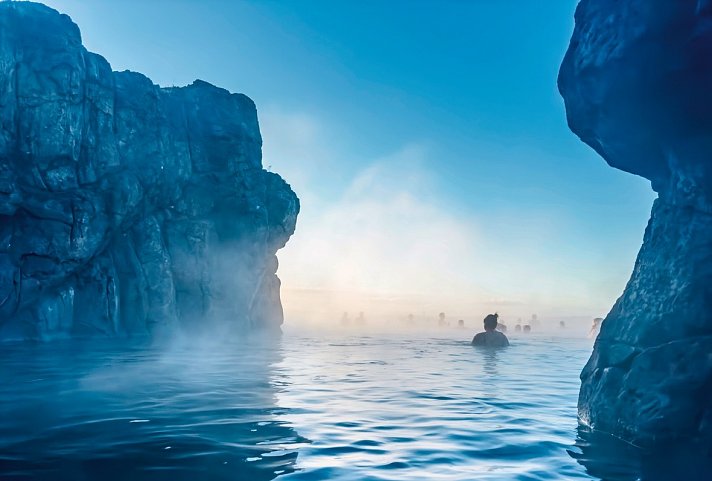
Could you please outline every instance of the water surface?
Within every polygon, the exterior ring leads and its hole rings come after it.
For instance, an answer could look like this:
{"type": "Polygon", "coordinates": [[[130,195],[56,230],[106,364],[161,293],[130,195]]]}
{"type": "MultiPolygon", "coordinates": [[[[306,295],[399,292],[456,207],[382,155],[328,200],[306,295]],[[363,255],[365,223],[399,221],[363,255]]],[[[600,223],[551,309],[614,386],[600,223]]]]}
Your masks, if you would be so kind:
{"type": "Polygon", "coordinates": [[[614,443],[596,441],[577,431],[576,407],[578,375],[591,350],[591,341],[560,335],[535,334],[511,336],[512,347],[501,350],[476,350],[468,345],[472,332],[455,329],[414,333],[365,333],[346,330],[321,333],[288,329],[280,340],[239,343],[182,342],[166,347],[120,343],[73,341],[39,345],[13,344],[2,346],[0,369],[0,480],[266,480],[278,477],[285,480],[542,480],[601,479],[620,481],[661,478],[645,474],[638,450],[627,452],[614,443]],[[625,452],[625,464],[615,457],[625,452]]]}

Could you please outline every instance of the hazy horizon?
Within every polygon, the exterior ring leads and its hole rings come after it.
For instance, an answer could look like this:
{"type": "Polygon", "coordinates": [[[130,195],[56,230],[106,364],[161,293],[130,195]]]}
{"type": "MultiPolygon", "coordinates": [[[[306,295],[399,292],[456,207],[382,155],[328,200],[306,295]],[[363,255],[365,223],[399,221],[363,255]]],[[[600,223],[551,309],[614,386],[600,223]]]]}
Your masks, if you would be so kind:
{"type": "Polygon", "coordinates": [[[497,311],[510,320],[536,313],[543,319],[590,318],[605,315],[623,290],[639,248],[654,196],[646,180],[612,169],[568,130],[562,102],[556,90],[556,75],[571,32],[575,0],[564,0],[545,9],[533,0],[512,5],[502,1],[438,2],[439,9],[425,8],[435,2],[383,2],[169,1],[50,0],[43,2],[71,16],[80,27],[86,48],[106,57],[115,70],[135,69],[162,86],[185,85],[198,78],[249,96],[256,102],[262,131],[264,167],[281,174],[300,196],[302,207],[295,236],[279,254],[286,322],[312,318],[338,321],[342,312],[367,312],[370,317],[436,316],[442,310],[452,319],[466,317],[474,322],[484,312],[497,311]]]}

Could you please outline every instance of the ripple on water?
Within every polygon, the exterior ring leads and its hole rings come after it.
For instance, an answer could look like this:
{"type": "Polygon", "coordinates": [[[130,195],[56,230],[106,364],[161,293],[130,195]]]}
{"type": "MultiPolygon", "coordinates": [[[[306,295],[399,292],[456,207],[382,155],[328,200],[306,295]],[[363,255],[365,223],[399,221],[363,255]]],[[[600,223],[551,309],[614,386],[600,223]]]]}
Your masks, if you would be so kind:
{"type": "MultiPolygon", "coordinates": [[[[511,348],[500,351],[473,350],[460,330],[451,334],[438,333],[437,338],[415,334],[311,336],[292,331],[273,344],[176,346],[166,348],[73,342],[37,346],[15,345],[3,349],[0,370],[0,479],[65,480],[268,480],[278,476],[293,480],[546,480],[595,479],[606,459],[576,432],[577,376],[591,349],[589,341],[535,336],[513,338],[511,348]]],[[[609,476],[606,480],[627,481],[635,478],[609,476]]]]}

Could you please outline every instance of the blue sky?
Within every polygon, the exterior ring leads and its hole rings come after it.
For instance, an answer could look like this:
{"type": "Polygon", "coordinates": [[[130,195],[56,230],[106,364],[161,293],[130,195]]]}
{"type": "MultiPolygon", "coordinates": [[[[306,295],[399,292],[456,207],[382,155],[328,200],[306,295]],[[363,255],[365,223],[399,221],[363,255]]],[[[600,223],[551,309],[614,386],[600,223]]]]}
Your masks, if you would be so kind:
{"type": "Polygon", "coordinates": [[[45,3],[69,15],[80,25],[87,48],[105,56],[116,70],[139,70],[161,86],[184,85],[198,78],[250,96],[257,103],[264,140],[264,163],[287,178],[304,202],[296,238],[279,254],[288,317],[306,317],[314,303],[322,307],[324,317],[341,310],[413,310],[424,316],[443,310],[471,318],[496,308],[506,316],[596,316],[605,314],[625,286],[638,250],[654,196],[647,181],[612,169],[567,129],[562,102],[556,90],[556,74],[573,26],[574,0],[495,0],[309,1],[50,0],[45,3]]]}

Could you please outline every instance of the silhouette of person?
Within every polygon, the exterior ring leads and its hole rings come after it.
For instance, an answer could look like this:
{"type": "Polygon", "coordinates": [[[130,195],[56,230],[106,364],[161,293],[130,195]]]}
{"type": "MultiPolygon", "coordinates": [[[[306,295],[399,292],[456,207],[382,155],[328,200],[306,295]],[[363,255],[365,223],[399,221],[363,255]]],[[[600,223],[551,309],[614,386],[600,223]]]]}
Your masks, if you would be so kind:
{"type": "Polygon", "coordinates": [[[603,320],[602,318],[594,318],[593,323],[588,336],[590,338],[595,338],[598,334],[599,333],[601,324],[603,320]]]}
{"type": "Polygon", "coordinates": [[[484,319],[484,326],[485,332],[482,332],[475,335],[471,343],[473,346],[494,347],[501,347],[510,346],[507,337],[503,333],[496,330],[498,322],[498,314],[488,314],[484,319]]]}
{"type": "Polygon", "coordinates": [[[527,324],[528,325],[524,325],[523,330],[523,332],[527,333],[531,332],[531,326],[527,324]]]}
{"type": "Polygon", "coordinates": [[[515,326],[515,330],[516,332],[520,332],[522,331],[522,327],[521,324],[516,324],[515,326]]]}
{"type": "Polygon", "coordinates": [[[414,323],[414,318],[413,314],[408,314],[407,319],[408,326],[409,325],[413,325],[414,323]]]}
{"type": "Polygon", "coordinates": [[[364,312],[359,312],[358,316],[356,319],[356,324],[359,325],[364,325],[366,322],[364,315],[364,312]]]}
{"type": "Polygon", "coordinates": [[[345,326],[349,324],[350,322],[349,317],[347,312],[344,312],[341,318],[341,325],[345,326]]]}
{"type": "Polygon", "coordinates": [[[458,321],[458,326],[459,328],[463,328],[465,327],[464,322],[465,321],[461,319],[459,320],[458,321]]]}
{"type": "Polygon", "coordinates": [[[441,327],[446,325],[445,318],[445,314],[444,312],[440,312],[438,316],[438,326],[440,326],[441,327]]]}
{"type": "Polygon", "coordinates": [[[501,331],[502,332],[507,332],[507,327],[505,324],[498,322],[497,326],[497,330],[501,331]]]}
{"type": "Polygon", "coordinates": [[[566,327],[565,320],[564,322],[563,320],[559,322],[559,326],[561,329],[565,329],[566,327]]]}

